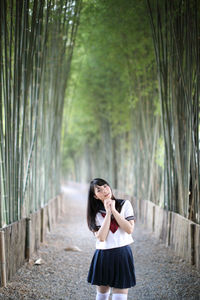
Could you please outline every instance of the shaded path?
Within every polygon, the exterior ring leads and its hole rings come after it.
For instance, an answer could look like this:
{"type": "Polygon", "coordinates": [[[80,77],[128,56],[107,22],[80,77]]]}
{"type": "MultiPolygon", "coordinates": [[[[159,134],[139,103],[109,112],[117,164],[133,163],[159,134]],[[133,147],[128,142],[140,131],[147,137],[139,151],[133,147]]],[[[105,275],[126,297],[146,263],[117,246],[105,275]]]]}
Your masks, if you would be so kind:
{"type": "MultiPolygon", "coordinates": [[[[7,287],[0,289],[0,299],[37,299],[94,300],[96,292],[95,287],[90,285],[86,282],[87,274],[90,263],[95,247],[95,239],[87,228],[85,216],[87,191],[83,188],[76,189],[72,187],[64,187],[67,208],[65,215],[59,222],[57,226],[48,235],[45,243],[41,247],[34,259],[41,257],[45,263],[37,266],[26,263],[17,273],[9,283],[7,287]],[[68,245],[75,245],[82,249],[82,252],[63,251],[68,245]]],[[[143,228],[140,224],[136,223],[135,229],[133,234],[135,242],[132,246],[135,262],[137,285],[129,291],[129,299],[133,300],[177,299],[200,300],[200,274],[190,265],[178,257],[174,255],[173,251],[166,248],[155,239],[150,232],[143,228]]]]}

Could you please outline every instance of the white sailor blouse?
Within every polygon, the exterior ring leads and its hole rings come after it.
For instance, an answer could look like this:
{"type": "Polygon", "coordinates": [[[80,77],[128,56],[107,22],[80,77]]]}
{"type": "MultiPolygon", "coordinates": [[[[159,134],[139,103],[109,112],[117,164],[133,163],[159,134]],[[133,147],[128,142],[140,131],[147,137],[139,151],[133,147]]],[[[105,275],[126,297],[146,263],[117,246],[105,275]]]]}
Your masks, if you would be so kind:
{"type": "MultiPolygon", "coordinates": [[[[134,242],[133,237],[132,239],[132,234],[129,234],[119,227],[119,226],[113,216],[112,214],[111,216],[111,220],[110,229],[106,240],[102,242],[97,239],[96,242],[96,249],[111,249],[113,248],[125,246],[130,244],[134,242]]],[[[130,201],[126,200],[117,199],[114,201],[118,201],[118,203],[122,206],[121,209],[120,215],[124,217],[127,220],[135,220],[134,211],[133,213],[133,208],[130,201]]],[[[99,229],[100,228],[104,220],[106,213],[103,203],[99,205],[99,209],[95,219],[96,225],[99,229]]]]}

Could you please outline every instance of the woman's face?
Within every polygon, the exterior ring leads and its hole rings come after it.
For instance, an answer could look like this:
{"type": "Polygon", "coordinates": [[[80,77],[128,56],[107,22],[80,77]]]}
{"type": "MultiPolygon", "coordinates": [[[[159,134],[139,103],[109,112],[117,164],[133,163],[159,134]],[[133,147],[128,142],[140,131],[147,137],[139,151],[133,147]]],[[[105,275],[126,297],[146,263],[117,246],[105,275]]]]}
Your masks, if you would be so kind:
{"type": "Polygon", "coordinates": [[[110,188],[107,184],[105,184],[101,186],[95,185],[94,190],[95,196],[93,196],[97,199],[101,200],[103,202],[105,199],[110,198],[111,198],[112,194],[112,192],[110,188]]]}

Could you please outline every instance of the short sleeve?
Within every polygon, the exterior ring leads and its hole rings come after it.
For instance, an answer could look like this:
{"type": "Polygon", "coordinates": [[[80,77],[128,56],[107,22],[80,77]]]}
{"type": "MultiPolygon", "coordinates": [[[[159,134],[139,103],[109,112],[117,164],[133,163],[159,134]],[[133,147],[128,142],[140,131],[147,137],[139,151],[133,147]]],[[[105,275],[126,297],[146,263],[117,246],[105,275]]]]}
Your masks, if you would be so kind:
{"type": "Polygon", "coordinates": [[[130,220],[135,220],[135,218],[133,208],[131,202],[128,200],[126,200],[124,204],[124,218],[129,221],[130,220]]]}

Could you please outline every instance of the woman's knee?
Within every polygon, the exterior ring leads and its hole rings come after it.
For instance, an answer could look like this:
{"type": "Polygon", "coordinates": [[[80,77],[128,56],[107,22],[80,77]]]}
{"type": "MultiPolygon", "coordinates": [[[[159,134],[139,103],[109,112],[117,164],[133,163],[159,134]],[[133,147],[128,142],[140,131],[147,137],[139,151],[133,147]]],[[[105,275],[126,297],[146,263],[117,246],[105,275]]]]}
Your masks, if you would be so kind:
{"type": "Polygon", "coordinates": [[[108,286],[97,286],[97,291],[101,293],[108,293],[110,291],[110,287],[108,286]]]}
{"type": "Polygon", "coordinates": [[[107,300],[109,299],[110,291],[109,287],[105,286],[98,286],[97,289],[96,300],[107,300]]]}
{"type": "Polygon", "coordinates": [[[126,294],[127,296],[128,292],[128,289],[121,289],[113,288],[112,292],[114,293],[112,294],[126,294]]]}

